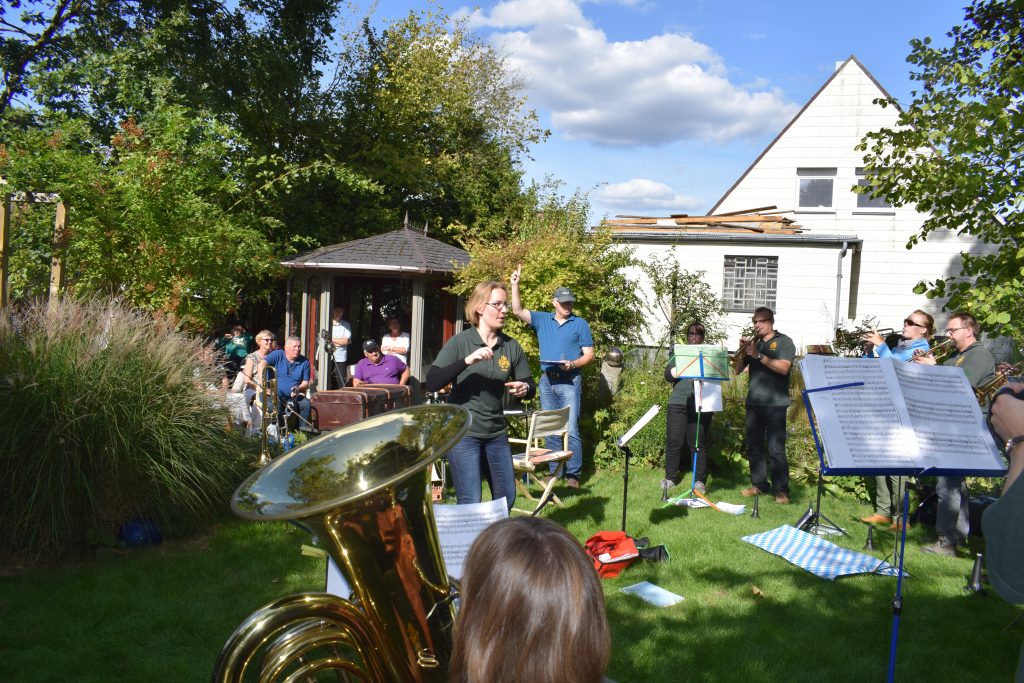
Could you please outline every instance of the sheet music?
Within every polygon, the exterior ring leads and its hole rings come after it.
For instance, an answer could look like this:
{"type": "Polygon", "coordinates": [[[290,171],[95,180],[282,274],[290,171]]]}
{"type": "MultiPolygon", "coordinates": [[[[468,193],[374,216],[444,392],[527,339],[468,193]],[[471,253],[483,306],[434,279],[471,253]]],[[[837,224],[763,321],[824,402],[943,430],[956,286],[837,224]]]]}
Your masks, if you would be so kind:
{"type": "Polygon", "coordinates": [[[720,412],[723,408],[722,385],[718,382],[694,380],[694,388],[695,402],[698,406],[697,410],[701,412],[720,412]]]}
{"type": "Polygon", "coordinates": [[[660,406],[655,404],[618,440],[618,446],[621,447],[627,444],[643,427],[647,425],[660,410],[660,406]]]}
{"type": "Polygon", "coordinates": [[[889,359],[851,359],[811,355],[802,360],[800,365],[807,387],[814,388],[861,382],[865,385],[810,393],[809,398],[816,417],[820,436],[826,447],[826,460],[831,469],[869,470],[881,473],[912,473],[927,469],[998,476],[1004,471],[1002,461],[987,429],[971,388],[961,368],[904,363],[889,359]]]}

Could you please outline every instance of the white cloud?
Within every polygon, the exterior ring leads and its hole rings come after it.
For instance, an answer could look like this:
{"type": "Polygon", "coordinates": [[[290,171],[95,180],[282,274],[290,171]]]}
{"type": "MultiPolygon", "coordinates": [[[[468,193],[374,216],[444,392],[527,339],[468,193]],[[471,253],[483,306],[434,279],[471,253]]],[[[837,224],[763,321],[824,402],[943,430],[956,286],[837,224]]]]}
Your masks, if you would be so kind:
{"type": "Polygon", "coordinates": [[[665,210],[681,212],[699,208],[706,203],[697,198],[677,193],[668,185],[659,181],[643,178],[634,178],[624,182],[604,184],[593,192],[594,201],[613,210],[632,210],[636,211],[665,210]]]}
{"type": "Polygon", "coordinates": [[[697,140],[724,143],[737,138],[758,137],[780,130],[798,110],[796,104],[787,101],[782,92],[761,82],[738,84],[730,82],[727,66],[714,50],[684,33],[670,32],[635,41],[611,41],[583,15],[579,2],[571,0],[508,0],[496,4],[489,12],[473,11],[470,24],[491,30],[491,39],[505,51],[510,66],[528,80],[531,105],[549,111],[554,132],[570,140],[584,140],[603,146],[661,145],[676,141],[697,140]]]}

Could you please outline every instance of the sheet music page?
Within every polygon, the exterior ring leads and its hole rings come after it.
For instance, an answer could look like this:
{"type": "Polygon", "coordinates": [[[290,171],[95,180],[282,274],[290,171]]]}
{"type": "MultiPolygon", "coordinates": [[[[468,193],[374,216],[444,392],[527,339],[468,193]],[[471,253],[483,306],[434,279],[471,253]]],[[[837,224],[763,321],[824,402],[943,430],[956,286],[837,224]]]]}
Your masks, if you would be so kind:
{"type": "Polygon", "coordinates": [[[442,553],[447,573],[457,579],[462,577],[464,560],[474,540],[491,523],[508,517],[508,508],[504,497],[498,499],[474,504],[452,505],[434,504],[433,509],[442,553]]]}
{"type": "Polygon", "coordinates": [[[723,407],[722,385],[718,382],[695,380],[693,383],[696,402],[699,406],[697,409],[701,412],[721,412],[723,407]]]}
{"type": "Polygon", "coordinates": [[[901,387],[902,393],[917,436],[924,467],[960,470],[1003,470],[1003,464],[997,448],[987,428],[973,390],[961,368],[896,362],[892,359],[882,359],[892,365],[901,387]]]}
{"type": "Polygon", "coordinates": [[[831,468],[906,470],[910,472],[920,468],[918,441],[914,437],[914,428],[891,363],[878,362],[885,359],[859,359],[809,355],[799,362],[807,389],[859,382],[865,383],[861,386],[809,393],[809,398],[817,420],[820,439],[825,444],[826,460],[831,468]]]}

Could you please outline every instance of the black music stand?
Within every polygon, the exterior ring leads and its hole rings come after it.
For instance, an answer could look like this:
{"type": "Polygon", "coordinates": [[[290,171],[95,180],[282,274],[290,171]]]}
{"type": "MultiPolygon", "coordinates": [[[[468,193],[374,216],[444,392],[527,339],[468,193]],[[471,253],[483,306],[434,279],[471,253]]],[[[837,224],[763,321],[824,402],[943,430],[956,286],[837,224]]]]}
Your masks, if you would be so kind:
{"type": "Polygon", "coordinates": [[[626,521],[628,497],[629,461],[632,454],[628,446],[628,442],[644,427],[649,423],[660,410],[660,406],[655,404],[624,434],[616,441],[617,445],[624,455],[625,466],[623,478],[624,482],[623,492],[622,531],[626,532],[626,521]]]}
{"type": "Polygon", "coordinates": [[[833,522],[821,512],[821,502],[824,485],[824,471],[826,467],[824,457],[824,450],[819,437],[809,398],[810,393],[843,389],[858,386],[863,386],[865,382],[855,382],[810,389],[806,389],[801,392],[815,444],[819,457],[819,468],[815,506],[809,512],[803,516],[798,524],[800,529],[816,535],[840,533],[849,537],[847,532],[833,522]]]}
{"type": "Polygon", "coordinates": [[[323,342],[323,348],[329,359],[332,366],[335,377],[338,383],[338,388],[345,387],[345,380],[341,370],[338,366],[334,356],[337,347],[333,342],[329,330],[323,329],[320,336],[323,342]]]}

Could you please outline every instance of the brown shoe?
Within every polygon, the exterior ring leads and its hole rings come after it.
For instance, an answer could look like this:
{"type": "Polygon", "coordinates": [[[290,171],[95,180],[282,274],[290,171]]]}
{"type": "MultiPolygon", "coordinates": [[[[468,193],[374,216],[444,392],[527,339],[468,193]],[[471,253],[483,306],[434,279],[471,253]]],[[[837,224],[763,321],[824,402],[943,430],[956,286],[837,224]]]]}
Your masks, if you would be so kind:
{"type": "Polygon", "coordinates": [[[579,479],[570,476],[566,478],[565,483],[565,487],[572,489],[580,489],[580,483],[579,479]]]}
{"type": "Polygon", "coordinates": [[[780,492],[775,495],[774,499],[777,504],[784,505],[790,505],[790,500],[789,496],[785,493],[780,492]]]}
{"type": "MultiPolygon", "coordinates": [[[[903,527],[903,523],[901,519],[898,519],[892,523],[889,528],[890,531],[899,531],[903,527]]],[[[913,527],[909,522],[905,524],[908,531],[913,527]]]]}
{"type": "Polygon", "coordinates": [[[860,519],[861,521],[868,524],[877,525],[888,525],[893,524],[892,518],[881,514],[876,513],[860,519]]]}
{"type": "Polygon", "coordinates": [[[755,486],[751,486],[740,491],[740,495],[746,497],[751,497],[765,493],[755,486]]]}

